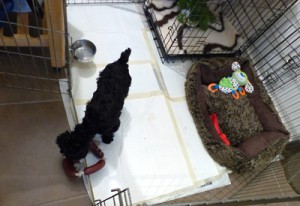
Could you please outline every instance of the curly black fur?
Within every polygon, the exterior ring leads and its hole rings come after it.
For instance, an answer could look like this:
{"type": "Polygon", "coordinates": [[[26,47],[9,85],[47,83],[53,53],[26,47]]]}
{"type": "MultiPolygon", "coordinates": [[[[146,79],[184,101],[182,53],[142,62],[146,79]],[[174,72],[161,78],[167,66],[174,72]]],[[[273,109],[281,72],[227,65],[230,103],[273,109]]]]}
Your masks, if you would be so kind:
{"type": "Polygon", "coordinates": [[[78,160],[85,157],[88,152],[88,145],[97,133],[102,134],[102,141],[108,144],[113,141],[114,132],[118,130],[120,123],[119,119],[124,103],[124,101],[128,94],[131,83],[131,77],[129,73],[127,62],[131,52],[130,47],[123,52],[118,60],[106,66],[104,70],[101,72],[97,81],[97,90],[93,93],[93,97],[87,104],[85,114],[81,124],[76,125],[73,131],[66,131],[58,136],[56,140],[62,154],[72,160],[78,160]]]}

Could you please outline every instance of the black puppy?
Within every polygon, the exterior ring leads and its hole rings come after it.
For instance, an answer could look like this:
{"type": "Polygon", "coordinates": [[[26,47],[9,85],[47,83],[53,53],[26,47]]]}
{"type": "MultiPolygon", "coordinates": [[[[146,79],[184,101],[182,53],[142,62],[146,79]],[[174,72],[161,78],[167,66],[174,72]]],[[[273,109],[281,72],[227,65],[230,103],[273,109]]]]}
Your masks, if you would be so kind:
{"type": "Polygon", "coordinates": [[[56,140],[62,154],[72,160],[78,160],[85,157],[89,150],[89,144],[96,134],[98,133],[102,135],[102,141],[108,144],[113,141],[114,132],[118,130],[120,123],[119,119],[124,103],[124,99],[127,97],[131,83],[131,76],[130,76],[127,63],[131,52],[130,47],[123,52],[118,60],[106,66],[104,70],[101,72],[97,81],[97,90],[93,93],[93,97],[87,104],[85,114],[81,124],[76,125],[73,131],[67,131],[59,135],[56,140]]]}

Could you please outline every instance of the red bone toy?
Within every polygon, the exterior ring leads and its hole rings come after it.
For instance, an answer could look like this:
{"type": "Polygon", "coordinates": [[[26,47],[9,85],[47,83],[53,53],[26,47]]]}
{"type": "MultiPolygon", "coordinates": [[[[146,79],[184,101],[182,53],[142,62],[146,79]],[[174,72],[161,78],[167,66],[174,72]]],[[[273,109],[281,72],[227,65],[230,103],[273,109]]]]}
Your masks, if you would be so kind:
{"type": "Polygon", "coordinates": [[[77,166],[79,163],[74,162],[67,158],[66,157],[63,161],[63,168],[66,174],[71,177],[80,177],[83,175],[89,175],[98,171],[104,167],[105,165],[105,160],[103,159],[104,155],[103,153],[93,140],[89,145],[89,148],[92,153],[97,157],[101,159],[93,165],[85,168],[84,170],[78,171],[77,166]]]}
{"type": "Polygon", "coordinates": [[[227,137],[221,130],[219,126],[218,119],[217,115],[214,113],[210,115],[210,117],[218,134],[224,143],[228,146],[230,146],[230,143],[227,137]]]}

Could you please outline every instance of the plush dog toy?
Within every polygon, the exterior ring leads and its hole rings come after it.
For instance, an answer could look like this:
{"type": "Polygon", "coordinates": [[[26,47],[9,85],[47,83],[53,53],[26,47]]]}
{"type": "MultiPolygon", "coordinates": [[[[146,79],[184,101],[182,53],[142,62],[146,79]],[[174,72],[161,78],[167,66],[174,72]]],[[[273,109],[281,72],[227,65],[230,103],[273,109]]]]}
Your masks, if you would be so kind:
{"type": "Polygon", "coordinates": [[[241,71],[241,68],[238,62],[233,62],[231,67],[234,72],[233,73],[231,77],[224,77],[220,80],[219,84],[213,83],[209,84],[208,86],[208,90],[214,93],[219,90],[223,93],[228,94],[232,94],[233,98],[238,99],[240,98],[240,95],[245,95],[247,91],[247,93],[253,93],[254,89],[252,85],[249,81],[246,73],[241,71]]]}

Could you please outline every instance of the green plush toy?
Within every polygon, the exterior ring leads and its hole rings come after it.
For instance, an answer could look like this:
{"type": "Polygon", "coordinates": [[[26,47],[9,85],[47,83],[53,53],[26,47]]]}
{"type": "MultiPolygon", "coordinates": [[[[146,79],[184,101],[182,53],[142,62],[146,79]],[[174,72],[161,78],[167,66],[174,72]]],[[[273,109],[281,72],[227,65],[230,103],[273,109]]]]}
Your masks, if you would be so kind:
{"type": "Polygon", "coordinates": [[[231,77],[224,77],[220,80],[219,84],[213,83],[209,84],[208,87],[209,90],[214,93],[219,90],[223,93],[228,94],[232,94],[232,95],[235,99],[239,99],[240,95],[245,95],[247,91],[247,93],[253,93],[254,89],[252,85],[249,81],[246,73],[241,71],[240,66],[238,62],[233,62],[231,69],[234,71],[231,77]]]}

